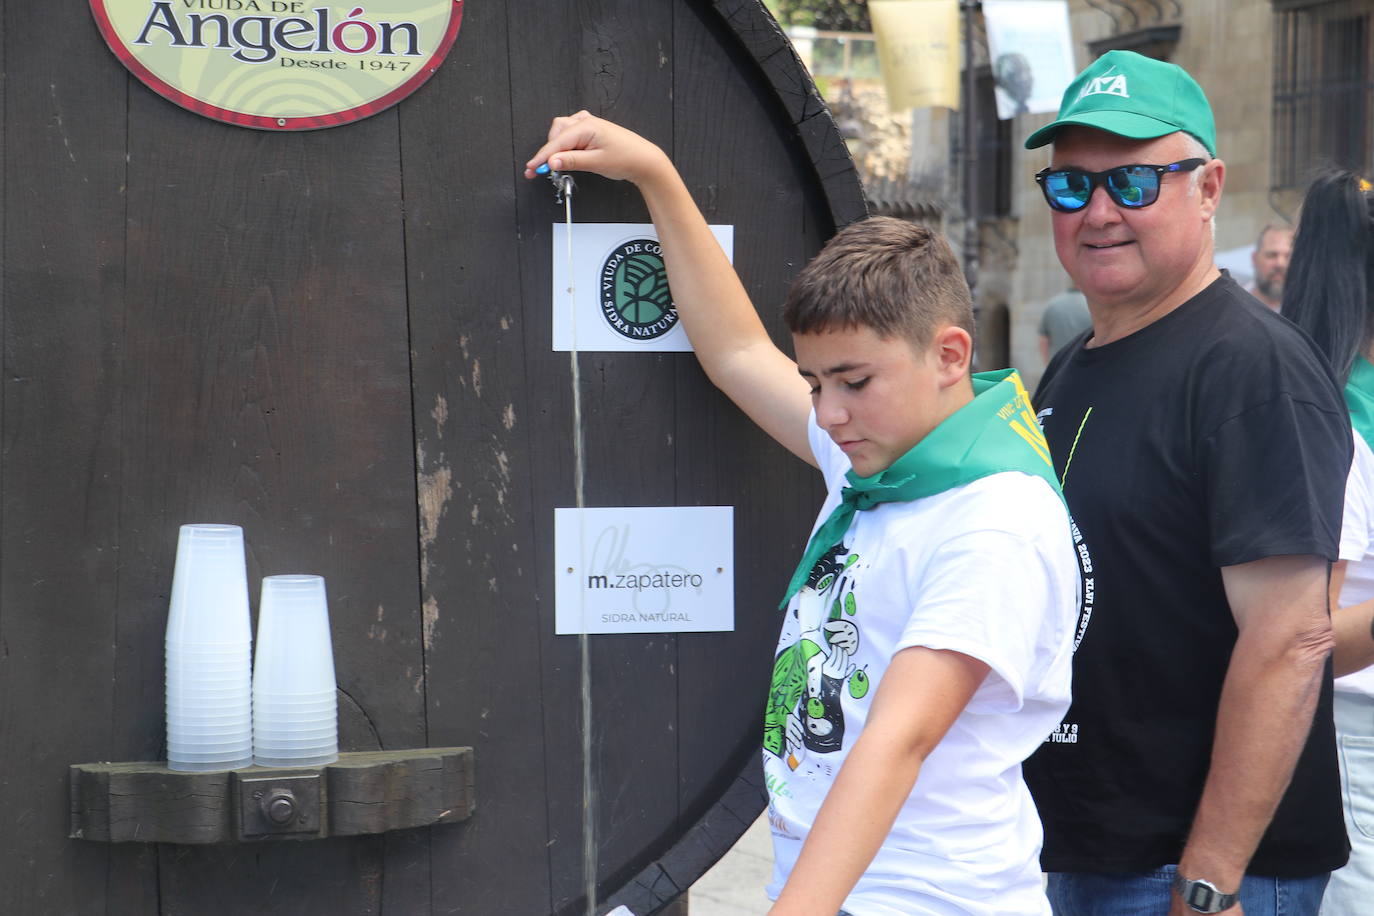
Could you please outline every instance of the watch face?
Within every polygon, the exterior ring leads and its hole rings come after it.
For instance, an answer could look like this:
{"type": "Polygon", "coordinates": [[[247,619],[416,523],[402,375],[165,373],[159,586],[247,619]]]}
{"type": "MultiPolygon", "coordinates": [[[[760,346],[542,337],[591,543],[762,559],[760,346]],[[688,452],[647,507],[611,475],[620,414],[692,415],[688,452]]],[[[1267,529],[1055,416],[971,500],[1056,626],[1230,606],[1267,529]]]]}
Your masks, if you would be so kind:
{"type": "Polygon", "coordinates": [[[1212,907],[1216,895],[1212,888],[1203,882],[1189,883],[1184,902],[1194,909],[1204,913],[1211,913],[1215,912],[1212,907]]]}
{"type": "Polygon", "coordinates": [[[1223,894],[1207,881],[1182,879],[1180,891],[1184,903],[1196,912],[1211,914],[1218,913],[1234,904],[1237,898],[1234,894],[1223,894]]]}

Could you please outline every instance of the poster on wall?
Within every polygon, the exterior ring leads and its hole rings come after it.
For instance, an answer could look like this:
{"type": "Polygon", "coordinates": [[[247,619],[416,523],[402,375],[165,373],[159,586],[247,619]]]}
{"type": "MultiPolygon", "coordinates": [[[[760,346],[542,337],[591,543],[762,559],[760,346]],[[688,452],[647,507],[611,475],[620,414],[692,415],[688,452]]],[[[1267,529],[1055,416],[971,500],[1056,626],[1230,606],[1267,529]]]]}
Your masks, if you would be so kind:
{"type": "Polygon", "coordinates": [[[894,112],[931,107],[944,107],[958,111],[960,104],[960,12],[957,0],[869,0],[868,6],[890,110],[894,112]]]}
{"type": "MultiPolygon", "coordinates": [[[[679,321],[672,299],[659,241],[652,224],[572,223],[570,251],[568,224],[553,224],[552,295],[553,350],[595,352],[653,351],[690,352],[692,347],[679,321]]],[[[733,259],[733,226],[713,224],[710,228],[728,258],[733,259]]]]}
{"type": "Polygon", "coordinates": [[[734,629],[733,507],[555,508],[555,633],[562,634],[656,633],[729,631],[734,629]]]}
{"type": "Polygon", "coordinates": [[[129,71],[156,93],[197,114],[239,126],[269,130],[310,130],[345,124],[378,113],[412,94],[438,69],[458,34],[464,0],[373,0],[340,4],[311,0],[90,0],[93,15],[108,46],[129,71]]]}
{"type": "Polygon", "coordinates": [[[1066,0],[984,0],[983,6],[999,119],[1006,120],[1024,113],[1057,112],[1064,92],[1076,73],[1067,4],[1066,0]]]}

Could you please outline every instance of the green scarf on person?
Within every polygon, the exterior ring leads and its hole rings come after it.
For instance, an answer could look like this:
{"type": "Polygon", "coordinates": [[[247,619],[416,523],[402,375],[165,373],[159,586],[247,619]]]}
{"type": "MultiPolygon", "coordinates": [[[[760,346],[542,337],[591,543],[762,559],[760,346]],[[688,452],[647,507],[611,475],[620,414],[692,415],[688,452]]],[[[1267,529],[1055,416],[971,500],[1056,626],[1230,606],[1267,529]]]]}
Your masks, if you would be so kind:
{"type": "Polygon", "coordinates": [[[973,399],[951,415],[885,470],[864,479],[850,469],[840,503],[813,535],[790,582],[781,609],[804,586],[813,567],[834,545],[841,543],[856,513],[886,502],[915,500],[972,482],[980,478],[1005,471],[1018,471],[1043,478],[1063,499],[1047,445],[1032,409],[1029,397],[1015,369],[972,374],[973,399]]]}
{"type": "Polygon", "coordinates": [[[1344,393],[1345,399],[1350,411],[1353,429],[1374,449],[1374,366],[1362,355],[1355,358],[1344,393]]]}

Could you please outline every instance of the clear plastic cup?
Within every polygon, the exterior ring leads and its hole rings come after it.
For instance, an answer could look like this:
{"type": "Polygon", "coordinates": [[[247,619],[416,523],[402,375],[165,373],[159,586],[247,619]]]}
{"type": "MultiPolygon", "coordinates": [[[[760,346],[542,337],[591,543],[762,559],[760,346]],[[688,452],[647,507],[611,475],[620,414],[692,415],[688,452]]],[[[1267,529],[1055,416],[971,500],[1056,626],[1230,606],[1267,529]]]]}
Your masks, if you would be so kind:
{"type": "Polygon", "coordinates": [[[186,712],[193,712],[195,707],[204,701],[206,711],[216,706],[221,706],[225,703],[237,703],[241,701],[247,704],[251,711],[251,700],[247,690],[237,689],[227,690],[212,688],[185,688],[169,687],[167,698],[169,708],[173,706],[182,706],[186,712]]]}
{"type": "Polygon", "coordinates": [[[291,756],[317,756],[324,753],[337,752],[337,741],[317,741],[305,741],[290,743],[280,742],[259,745],[255,744],[254,749],[255,756],[260,753],[264,756],[284,757],[291,756]]]}
{"type": "Polygon", "coordinates": [[[260,700],[285,707],[300,705],[307,706],[323,704],[334,705],[337,699],[335,690],[317,691],[306,693],[287,693],[275,692],[259,688],[255,690],[255,697],[260,700]]]}
{"type": "Polygon", "coordinates": [[[191,722],[175,720],[168,723],[167,732],[169,737],[180,737],[200,735],[215,735],[215,736],[240,738],[246,733],[251,734],[251,721],[246,714],[235,717],[227,717],[222,721],[210,723],[191,722]]]}
{"type": "Polygon", "coordinates": [[[166,678],[165,683],[168,689],[175,692],[190,691],[230,694],[246,693],[251,698],[251,685],[248,679],[237,674],[229,675],[207,675],[199,677],[184,675],[179,676],[175,674],[166,678]]]}
{"type": "Polygon", "coordinates": [[[274,733],[280,735],[300,733],[313,733],[327,728],[337,734],[337,720],[330,717],[323,717],[315,719],[307,719],[285,720],[268,717],[260,717],[254,719],[254,727],[265,733],[274,733]]]}
{"type": "Polygon", "coordinates": [[[337,757],[337,709],[335,675],[324,578],[310,575],[282,575],[263,578],[253,679],[254,714],[260,716],[264,732],[255,734],[255,759],[260,742],[273,762],[304,755],[314,762],[331,754],[337,757]]]}
{"type": "Polygon", "coordinates": [[[252,637],[242,528],[231,525],[195,524],[180,527],[165,638],[166,713],[169,769],[199,771],[235,768],[251,764],[251,679],[252,637]]]}
{"type": "Polygon", "coordinates": [[[178,694],[182,691],[219,691],[225,694],[242,694],[253,699],[253,684],[250,679],[240,673],[229,676],[222,674],[208,674],[202,677],[192,677],[188,674],[173,674],[164,681],[170,694],[178,694]]]}
{"type": "Polygon", "coordinates": [[[255,706],[253,710],[255,715],[262,718],[264,724],[269,722],[295,727],[309,723],[336,723],[338,718],[335,710],[318,710],[306,713],[286,713],[265,709],[260,706],[255,706]]]}
{"type": "Polygon", "coordinates": [[[224,727],[206,726],[179,726],[173,729],[169,729],[169,740],[174,737],[179,741],[186,742],[197,740],[210,740],[222,738],[231,739],[238,737],[239,731],[236,727],[228,726],[224,727]]]}
{"type": "Polygon", "coordinates": [[[252,717],[249,708],[222,707],[208,714],[196,709],[192,712],[183,712],[184,707],[178,707],[168,710],[167,728],[169,732],[189,727],[219,728],[230,727],[252,731],[252,717]]]}
{"type": "Polygon", "coordinates": [[[246,704],[239,706],[226,705],[210,712],[204,712],[195,704],[174,704],[168,708],[169,721],[184,725],[203,723],[209,725],[218,725],[227,720],[240,718],[247,719],[251,717],[251,705],[246,704]]]}
{"type": "Polygon", "coordinates": [[[244,692],[212,696],[204,696],[189,692],[184,695],[179,691],[169,691],[166,707],[168,712],[175,712],[188,717],[199,714],[212,715],[222,715],[232,711],[241,711],[245,714],[251,714],[252,706],[250,697],[244,692]]]}
{"type": "Polygon", "coordinates": [[[242,695],[246,700],[254,697],[248,684],[237,683],[243,678],[233,677],[218,681],[210,680],[188,681],[188,678],[179,678],[167,682],[168,691],[181,696],[203,696],[210,698],[236,696],[242,695]]]}
{"type": "MultiPolygon", "coordinates": [[[[258,760],[287,761],[285,760],[317,761],[321,758],[327,756],[337,759],[337,746],[320,744],[314,746],[297,748],[269,747],[254,749],[254,759],[258,760]]],[[[303,762],[295,765],[306,765],[303,762]]]]}
{"type": "Polygon", "coordinates": [[[251,632],[243,533],[239,525],[189,524],[180,527],[166,635],[168,645],[237,647],[251,643],[251,632]]]}
{"type": "Polygon", "coordinates": [[[337,740],[337,726],[333,723],[311,723],[299,728],[295,725],[287,725],[266,723],[260,727],[255,723],[254,734],[256,740],[266,741],[285,740],[295,740],[332,741],[337,740]]]}
{"type": "Polygon", "coordinates": [[[217,658],[237,658],[250,650],[250,645],[245,644],[241,636],[225,643],[211,640],[188,641],[180,639],[167,638],[164,642],[164,649],[198,660],[207,660],[217,658]]]}
{"type": "Polygon", "coordinates": [[[255,663],[254,688],[265,696],[275,698],[281,695],[333,695],[336,685],[324,578],[310,575],[279,575],[264,578],[259,612],[258,635],[255,663]]]}
{"type": "Polygon", "coordinates": [[[192,725],[175,722],[169,724],[167,731],[168,736],[180,739],[192,737],[236,737],[241,736],[246,719],[235,721],[228,721],[218,724],[198,724],[192,725]]]}
{"type": "Polygon", "coordinates": [[[335,751],[307,757],[271,756],[262,756],[254,755],[253,764],[260,767],[285,768],[324,766],[338,761],[338,753],[336,749],[335,751]]]}
{"type": "Polygon", "coordinates": [[[167,651],[165,661],[171,664],[183,667],[189,670],[200,670],[209,667],[233,667],[241,664],[246,658],[251,664],[251,652],[246,645],[242,650],[230,652],[197,652],[191,649],[180,647],[172,647],[167,651]]]}
{"type": "Polygon", "coordinates": [[[251,675],[245,662],[242,670],[200,670],[172,667],[164,671],[164,682],[169,685],[178,685],[183,684],[189,686],[201,685],[210,686],[241,686],[251,690],[251,675]]]}
{"type": "Polygon", "coordinates": [[[254,753],[250,743],[239,739],[226,740],[219,737],[203,741],[197,737],[190,739],[183,737],[168,737],[168,750],[184,751],[188,754],[219,754],[223,757],[237,759],[243,755],[254,753]]]}
{"type": "Polygon", "coordinates": [[[184,741],[176,742],[169,740],[168,745],[169,754],[174,754],[180,759],[199,759],[199,755],[218,755],[222,758],[238,759],[253,752],[251,742],[233,741],[184,741]]]}
{"type": "Polygon", "coordinates": [[[264,727],[281,731],[288,729],[334,728],[338,725],[338,715],[333,715],[326,713],[318,713],[314,715],[274,715],[266,713],[259,713],[252,718],[264,727]]]}
{"type": "Polygon", "coordinates": [[[318,728],[303,732],[253,731],[253,741],[262,744],[280,744],[284,747],[289,747],[298,742],[309,742],[317,744],[333,744],[338,742],[338,737],[333,728],[318,728]]]}
{"type": "Polygon", "coordinates": [[[251,738],[251,733],[245,739],[245,728],[241,725],[236,724],[231,727],[217,728],[213,726],[187,726],[175,725],[167,729],[168,741],[180,744],[205,741],[215,743],[240,743],[251,738]]]}
{"type": "Polygon", "coordinates": [[[254,754],[269,756],[313,756],[321,753],[337,751],[337,736],[292,739],[276,737],[272,738],[260,737],[255,734],[254,743],[254,754]]]}
{"type": "Polygon", "coordinates": [[[177,750],[173,758],[173,752],[169,750],[169,764],[174,760],[180,765],[173,767],[169,765],[169,769],[234,769],[250,766],[254,763],[251,751],[240,750],[232,753],[225,753],[217,751],[205,753],[177,750]],[[182,764],[199,765],[197,766],[182,766],[182,764]]]}
{"type": "Polygon", "coordinates": [[[312,703],[312,705],[283,706],[270,700],[253,699],[253,709],[260,710],[266,715],[305,715],[309,717],[313,715],[338,715],[338,706],[335,706],[333,700],[327,703],[312,703]]]}
{"type": "Polygon", "coordinates": [[[223,655],[194,657],[183,651],[169,649],[164,662],[164,670],[176,671],[184,673],[190,673],[237,670],[247,671],[251,668],[252,660],[251,653],[246,650],[241,654],[233,657],[223,655]]]}
{"type": "Polygon", "coordinates": [[[217,725],[221,723],[216,720],[227,720],[231,718],[251,718],[254,708],[244,699],[242,703],[227,699],[212,700],[200,698],[193,698],[172,703],[168,707],[168,722],[180,722],[184,725],[194,725],[198,722],[203,722],[207,725],[217,725]]]}
{"type": "Polygon", "coordinates": [[[247,756],[230,762],[178,760],[174,762],[169,758],[168,768],[180,772],[220,772],[245,768],[255,765],[252,756],[247,756]]]}

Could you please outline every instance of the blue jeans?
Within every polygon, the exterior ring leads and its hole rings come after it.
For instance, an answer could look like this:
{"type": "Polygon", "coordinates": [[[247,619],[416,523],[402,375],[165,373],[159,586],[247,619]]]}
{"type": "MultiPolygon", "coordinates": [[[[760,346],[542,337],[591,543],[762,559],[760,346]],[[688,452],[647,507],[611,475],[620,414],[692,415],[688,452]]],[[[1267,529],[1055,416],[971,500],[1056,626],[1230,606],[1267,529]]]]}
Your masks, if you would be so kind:
{"type": "MultiPolygon", "coordinates": [[[[1055,916],[1166,916],[1170,907],[1176,866],[1169,865],[1155,871],[1141,874],[1102,875],[1075,873],[1052,873],[1048,875],[1047,893],[1055,916]]],[[[1278,878],[1246,876],[1240,890],[1240,903],[1246,916],[1317,916],[1329,874],[1303,878],[1278,878]]]]}
{"type": "Polygon", "coordinates": [[[1335,694],[1334,711],[1347,831],[1352,847],[1349,864],[1333,872],[1323,901],[1322,916],[1353,916],[1369,912],[1374,895],[1374,698],[1339,690],[1335,694]]]}

